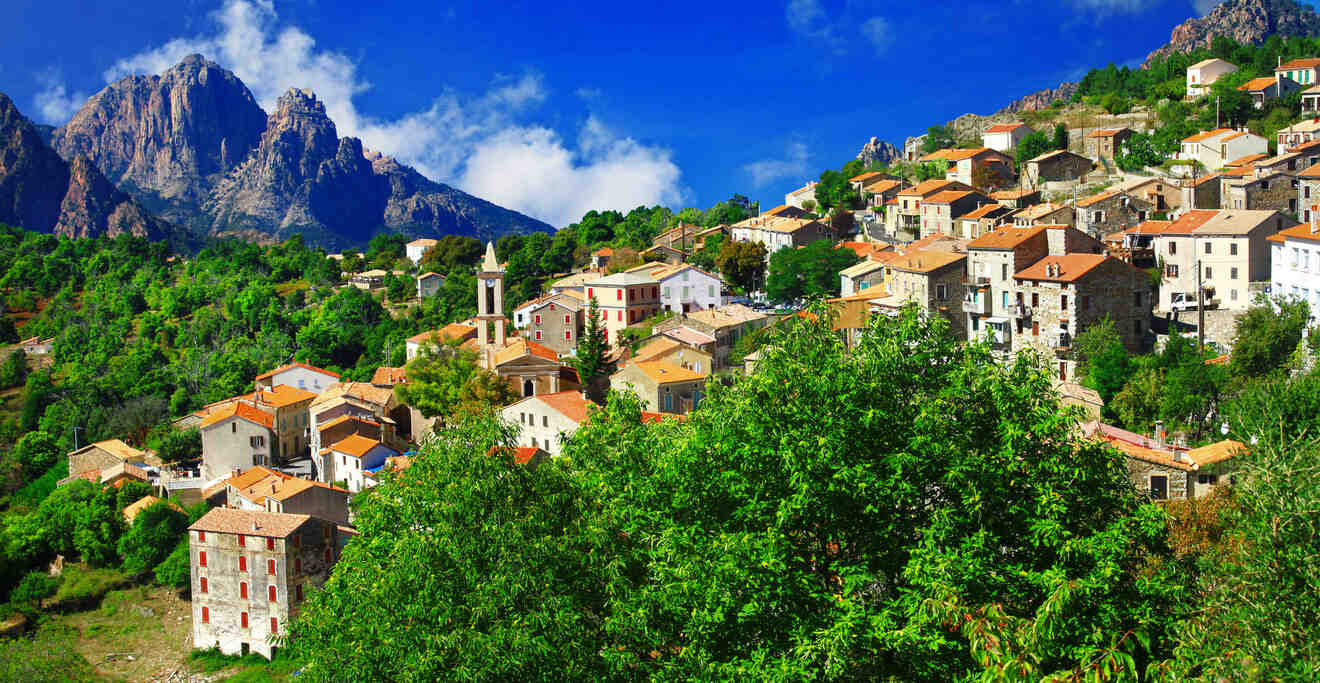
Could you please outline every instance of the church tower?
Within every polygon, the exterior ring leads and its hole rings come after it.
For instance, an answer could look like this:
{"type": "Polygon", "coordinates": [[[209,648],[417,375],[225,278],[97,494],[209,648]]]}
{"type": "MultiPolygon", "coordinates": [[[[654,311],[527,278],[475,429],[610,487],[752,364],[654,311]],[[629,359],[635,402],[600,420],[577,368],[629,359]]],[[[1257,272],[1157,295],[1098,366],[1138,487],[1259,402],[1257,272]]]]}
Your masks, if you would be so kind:
{"type": "Polygon", "coordinates": [[[476,274],[478,311],[477,320],[479,346],[484,354],[488,355],[491,343],[489,328],[492,322],[495,332],[494,344],[496,349],[503,348],[505,344],[505,328],[506,320],[503,314],[503,281],[504,273],[497,260],[493,243],[488,242],[484,259],[480,271],[476,274]]]}

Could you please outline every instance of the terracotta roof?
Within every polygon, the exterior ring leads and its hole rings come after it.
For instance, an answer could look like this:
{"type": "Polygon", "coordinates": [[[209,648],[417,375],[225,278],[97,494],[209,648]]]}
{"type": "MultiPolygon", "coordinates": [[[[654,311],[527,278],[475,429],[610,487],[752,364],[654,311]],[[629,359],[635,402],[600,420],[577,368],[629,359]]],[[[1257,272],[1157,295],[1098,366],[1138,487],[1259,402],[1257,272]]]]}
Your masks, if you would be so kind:
{"type": "Polygon", "coordinates": [[[849,178],[849,182],[863,182],[869,179],[885,175],[875,171],[867,172],[849,178]]]}
{"type": "Polygon", "coordinates": [[[1039,190],[1019,189],[1014,190],[1003,190],[994,192],[990,194],[991,198],[997,200],[1018,200],[1033,195],[1039,194],[1039,190]]]}
{"type": "Polygon", "coordinates": [[[712,326],[719,329],[764,319],[768,316],[740,304],[729,304],[713,309],[705,309],[690,313],[687,317],[712,326]]]}
{"type": "Polygon", "coordinates": [[[210,413],[201,422],[199,427],[205,428],[235,417],[269,428],[273,428],[274,416],[258,409],[244,401],[236,401],[210,413]]]}
{"type": "Polygon", "coordinates": [[[614,252],[613,248],[607,247],[603,247],[595,251],[592,255],[609,257],[613,256],[614,252]]]}
{"type": "Polygon", "coordinates": [[[1001,204],[995,203],[983,205],[959,217],[961,219],[977,220],[982,218],[991,217],[1000,213],[1010,210],[1001,204]]]}
{"type": "Polygon", "coordinates": [[[1124,131],[1130,131],[1130,129],[1123,127],[1124,128],[1112,129],[1103,129],[1097,130],[1087,135],[1088,138],[1095,138],[1112,137],[1124,131]]]}
{"type": "Polygon", "coordinates": [[[1303,69],[1311,69],[1320,66],[1320,58],[1297,58],[1282,64],[1275,69],[1276,72],[1281,71],[1303,69]]]}
{"type": "Polygon", "coordinates": [[[1209,58],[1199,62],[1188,67],[1189,69],[1194,68],[1200,68],[1216,62],[1222,62],[1231,66],[1236,66],[1224,60],[1217,58],[1209,58]]]}
{"type": "MultiPolygon", "coordinates": [[[[925,197],[955,186],[955,181],[939,179],[933,179],[924,181],[914,186],[901,191],[897,194],[900,196],[920,196],[925,197]]],[[[957,186],[962,186],[962,183],[956,183],[957,186]]]]}
{"type": "Polygon", "coordinates": [[[1284,243],[1287,239],[1302,240],[1314,242],[1320,242],[1320,232],[1313,232],[1311,223],[1303,223],[1285,229],[1266,238],[1267,241],[1278,243],[1284,243]]]}
{"type": "Polygon", "coordinates": [[[984,131],[987,133],[994,133],[1011,132],[1019,128],[1025,127],[1025,124],[1019,123],[1008,123],[1006,124],[999,124],[991,126],[984,131]]]}
{"type": "Polygon", "coordinates": [[[972,194],[972,191],[950,190],[945,190],[924,199],[924,204],[946,204],[951,203],[972,194]]]}
{"type": "Polygon", "coordinates": [[[379,427],[379,423],[375,421],[351,415],[342,415],[322,424],[318,424],[318,431],[322,432],[332,428],[348,421],[356,421],[368,425],[379,427]]]}
{"type": "Polygon", "coordinates": [[[100,471],[100,482],[104,484],[116,479],[122,475],[136,479],[145,482],[149,482],[150,478],[149,473],[144,469],[134,464],[127,461],[122,461],[100,471]]]}
{"type": "Polygon", "coordinates": [[[1125,230],[1118,234],[1158,234],[1164,232],[1172,225],[1172,221],[1148,220],[1133,227],[1125,230]]]}
{"type": "Polygon", "coordinates": [[[1244,156],[1229,162],[1225,164],[1225,166],[1234,168],[1248,165],[1260,160],[1268,158],[1268,155],[1263,153],[1257,153],[1244,156]]]}
{"type": "Polygon", "coordinates": [[[1020,217],[1028,220],[1032,220],[1043,217],[1052,213],[1069,208],[1067,205],[1059,204],[1055,204],[1051,202],[1047,202],[1022,209],[1014,218],[1020,217]]]}
{"type": "Polygon", "coordinates": [[[339,374],[300,362],[294,362],[279,367],[271,371],[259,375],[254,379],[258,381],[269,378],[284,371],[298,367],[316,372],[329,376],[337,380],[340,376],[339,374]]]}
{"type": "Polygon", "coordinates": [[[497,366],[513,360],[527,356],[532,356],[551,361],[558,362],[558,354],[554,350],[532,341],[522,338],[516,338],[503,349],[497,350],[493,356],[493,364],[497,366]]]}
{"type": "Polygon", "coordinates": [[[313,400],[318,394],[289,385],[279,385],[268,391],[255,392],[254,396],[259,402],[267,404],[277,408],[283,408],[300,402],[313,400]]]}
{"type": "Polygon", "coordinates": [[[439,243],[436,239],[426,238],[420,238],[407,243],[407,246],[422,246],[429,247],[434,246],[439,243]]]}
{"type": "Polygon", "coordinates": [[[451,323],[438,330],[432,330],[420,333],[409,338],[405,341],[421,344],[430,341],[436,336],[442,341],[461,341],[475,336],[478,327],[464,323],[451,323]]]}
{"type": "Polygon", "coordinates": [[[1277,80],[1273,77],[1263,77],[1250,80],[1238,87],[1238,90],[1252,92],[1266,89],[1275,84],[1277,80]]]}
{"type": "Polygon", "coordinates": [[[1045,225],[1033,225],[1025,227],[1006,226],[971,241],[967,245],[969,249],[1013,249],[1035,236],[1045,231],[1045,225]]]}
{"type": "MultiPolygon", "coordinates": [[[[1212,180],[1216,180],[1222,177],[1223,173],[1214,173],[1194,179],[1191,183],[1192,186],[1198,186],[1204,183],[1212,180]]],[[[1249,166],[1244,166],[1243,169],[1249,168],[1249,166]]]]}
{"type": "Polygon", "coordinates": [[[406,372],[406,368],[402,367],[395,367],[383,366],[376,369],[370,382],[375,385],[387,385],[391,386],[407,382],[406,372]]]}
{"type": "Polygon", "coordinates": [[[358,458],[360,458],[376,447],[383,445],[380,441],[357,434],[353,434],[330,446],[330,450],[358,458]]]}
{"type": "Polygon", "coordinates": [[[1246,235],[1278,215],[1276,211],[1260,210],[1225,210],[1210,211],[1213,215],[1207,217],[1203,215],[1193,216],[1191,214],[1204,214],[1206,210],[1192,210],[1175,220],[1166,233],[1172,235],[1246,235]]]}
{"type": "Polygon", "coordinates": [[[439,278],[444,279],[444,276],[440,274],[431,271],[427,271],[416,278],[419,280],[425,280],[433,278],[439,278]]]}
{"type": "Polygon", "coordinates": [[[904,254],[901,258],[890,261],[889,265],[894,268],[905,272],[929,273],[965,260],[967,254],[930,250],[923,251],[910,251],[904,254]]]}
{"type": "Polygon", "coordinates": [[[1030,280],[1060,282],[1073,282],[1111,258],[1102,254],[1074,254],[1053,255],[1049,256],[1014,274],[1014,278],[1020,280],[1030,280]],[[1059,266],[1058,274],[1047,274],[1047,267],[1059,266]]]}
{"type": "Polygon", "coordinates": [[[1204,365],[1227,365],[1230,361],[1230,357],[1227,353],[1219,356],[1205,360],[1204,365]]]}
{"type": "Polygon", "coordinates": [[[1244,132],[1238,132],[1224,137],[1219,141],[1224,142],[1232,140],[1248,135],[1248,133],[1244,132]]]}
{"type": "Polygon", "coordinates": [[[127,523],[131,524],[140,513],[147,508],[156,503],[165,502],[173,509],[180,512],[185,512],[179,505],[171,501],[166,501],[153,495],[148,495],[131,504],[124,507],[122,511],[122,515],[127,523]]]}
{"type": "Polygon", "coordinates": [[[864,260],[840,271],[840,275],[846,277],[857,277],[868,274],[885,267],[885,262],[872,260],[864,260]]]}
{"type": "Polygon", "coordinates": [[[943,157],[944,159],[953,162],[969,159],[988,154],[1007,156],[1002,153],[987,147],[979,147],[981,148],[949,150],[943,157]]]}
{"type": "Polygon", "coordinates": [[[104,451],[122,460],[131,461],[141,461],[147,456],[146,452],[137,449],[130,446],[121,440],[117,439],[110,439],[86,445],[70,453],[70,455],[84,452],[93,448],[104,451]]]}
{"type": "Polygon", "coordinates": [[[664,384],[704,380],[708,377],[706,373],[693,371],[666,360],[635,361],[632,363],[645,375],[658,384],[664,384]]]}
{"type": "Polygon", "coordinates": [[[869,257],[872,253],[881,251],[892,250],[893,246],[885,243],[862,242],[848,241],[844,241],[836,244],[834,248],[839,249],[850,249],[859,257],[864,259],[869,257]]]}
{"type": "Polygon", "coordinates": [[[1076,205],[1080,207],[1087,207],[1118,195],[1117,190],[1107,190],[1095,195],[1092,195],[1084,199],[1078,201],[1076,205]]]}
{"type": "Polygon", "coordinates": [[[863,191],[875,194],[882,194],[896,188],[901,186],[902,182],[898,180],[888,179],[883,179],[875,182],[869,185],[863,185],[863,191]]]}
{"type": "Polygon", "coordinates": [[[954,237],[940,233],[935,233],[907,244],[905,247],[906,252],[919,251],[924,250],[939,242],[958,241],[954,237]]]}
{"type": "Polygon", "coordinates": [[[333,385],[320,395],[311,405],[316,406],[324,404],[342,397],[349,397],[382,407],[386,406],[392,401],[393,393],[392,388],[378,387],[368,383],[352,382],[341,382],[333,385]]]}
{"type": "Polygon", "coordinates": [[[1073,153],[1068,150],[1054,150],[1042,154],[1029,160],[1028,163],[1039,162],[1061,155],[1070,155],[1085,158],[1078,154],[1073,153]]]}
{"type": "Polygon", "coordinates": [[[670,352],[685,347],[682,343],[670,337],[661,336],[645,344],[635,353],[634,358],[638,360],[648,360],[666,355],[670,352]]]}
{"type": "Polygon", "coordinates": [[[687,345],[696,346],[715,343],[718,340],[714,337],[685,326],[673,328],[662,333],[664,336],[672,338],[687,345]]]}
{"type": "Polygon", "coordinates": [[[1226,440],[1190,450],[1187,455],[1199,466],[1209,465],[1229,459],[1247,451],[1245,444],[1234,440],[1226,440]]]}
{"type": "Polygon", "coordinates": [[[512,458],[513,462],[518,465],[526,465],[538,458],[546,458],[551,457],[549,453],[539,448],[533,447],[520,447],[492,446],[486,453],[489,457],[500,456],[512,458]]]}
{"type": "Polygon", "coordinates": [[[1181,142],[1199,142],[1228,133],[1234,132],[1234,129],[1228,128],[1219,128],[1200,132],[1182,139],[1181,142]]]}
{"type": "Polygon", "coordinates": [[[1183,471],[1192,471],[1197,468],[1194,464],[1184,462],[1176,458],[1172,452],[1148,448],[1119,439],[1104,439],[1126,456],[1139,460],[1183,471]]]}
{"type": "Polygon", "coordinates": [[[239,534],[259,537],[284,538],[291,534],[312,518],[308,515],[289,514],[226,508],[214,508],[188,528],[191,530],[218,533],[239,534]]]}
{"type": "Polygon", "coordinates": [[[523,399],[523,401],[538,400],[576,423],[582,423],[588,416],[588,406],[595,405],[588,401],[580,391],[563,391],[555,393],[541,394],[523,399]]]}
{"type": "Polygon", "coordinates": [[[1306,178],[1320,178],[1320,163],[1312,165],[1298,174],[1299,177],[1306,178]]]}
{"type": "Polygon", "coordinates": [[[658,423],[666,419],[673,420],[683,421],[687,416],[669,413],[658,413],[642,411],[640,414],[640,422],[644,424],[654,423],[658,423]]]}

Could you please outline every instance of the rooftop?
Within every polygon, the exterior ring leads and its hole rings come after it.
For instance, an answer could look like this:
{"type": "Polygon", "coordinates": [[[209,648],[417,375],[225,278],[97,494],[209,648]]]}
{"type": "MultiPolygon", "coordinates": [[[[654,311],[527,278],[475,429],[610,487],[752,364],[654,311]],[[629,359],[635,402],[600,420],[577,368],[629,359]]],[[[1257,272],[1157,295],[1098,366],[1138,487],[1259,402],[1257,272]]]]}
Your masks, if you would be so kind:
{"type": "Polygon", "coordinates": [[[666,360],[654,360],[634,361],[633,364],[644,374],[658,384],[665,384],[705,380],[708,377],[706,373],[693,371],[666,360]]]}
{"type": "Polygon", "coordinates": [[[1005,124],[999,124],[991,126],[984,131],[987,133],[995,133],[1010,132],[1026,126],[1022,123],[1007,123],[1005,124]]]}
{"type": "Polygon", "coordinates": [[[275,369],[259,375],[255,377],[256,382],[267,379],[291,369],[300,368],[319,373],[333,378],[337,380],[340,376],[339,374],[300,362],[294,362],[280,366],[275,369]]]}
{"type": "Polygon", "coordinates": [[[643,285],[653,285],[658,284],[654,278],[636,273],[625,272],[621,272],[584,283],[588,286],[595,287],[621,287],[643,285]]]}
{"type": "Polygon", "coordinates": [[[967,245],[969,249],[986,249],[1001,250],[1014,249],[1033,237],[1044,232],[1046,228],[1042,225],[1034,225],[1025,227],[1006,226],[971,241],[967,245]]]}
{"type": "Polygon", "coordinates": [[[1264,90],[1274,85],[1277,80],[1273,77],[1262,77],[1249,80],[1237,89],[1243,91],[1252,92],[1264,90]]]}
{"type": "Polygon", "coordinates": [[[303,515],[222,508],[214,508],[189,527],[190,530],[217,533],[241,534],[260,537],[279,538],[287,537],[312,518],[308,515],[303,515]]]}
{"type": "Polygon", "coordinates": [[[1020,280],[1030,280],[1056,282],[1074,282],[1112,257],[1101,254],[1081,254],[1073,253],[1069,254],[1047,256],[1015,274],[1014,278],[1020,280]]]}
{"type": "Polygon", "coordinates": [[[204,428],[209,427],[232,418],[237,418],[263,426],[269,429],[273,427],[274,421],[274,416],[256,408],[245,401],[238,400],[216,409],[207,415],[200,423],[199,427],[204,428]]]}
{"type": "Polygon", "coordinates": [[[383,446],[382,442],[357,434],[352,434],[329,447],[336,452],[360,458],[378,446],[383,446]]]}
{"type": "Polygon", "coordinates": [[[901,271],[920,273],[929,273],[966,260],[966,254],[931,250],[919,250],[917,251],[910,251],[901,257],[890,261],[889,266],[901,271]]]}

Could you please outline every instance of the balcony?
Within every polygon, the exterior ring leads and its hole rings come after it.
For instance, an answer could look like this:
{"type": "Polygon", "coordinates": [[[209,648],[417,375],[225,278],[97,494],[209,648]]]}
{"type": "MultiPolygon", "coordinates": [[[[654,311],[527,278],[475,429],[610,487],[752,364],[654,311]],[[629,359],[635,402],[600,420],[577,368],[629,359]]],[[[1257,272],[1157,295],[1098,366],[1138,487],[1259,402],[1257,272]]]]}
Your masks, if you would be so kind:
{"type": "Polygon", "coordinates": [[[967,292],[963,298],[962,305],[964,312],[971,314],[982,315],[987,315],[991,312],[990,297],[974,292],[967,292]]]}
{"type": "Polygon", "coordinates": [[[1029,320],[1033,318],[1033,311],[1031,307],[1020,303],[1014,305],[1012,310],[1014,317],[1029,320]]]}
{"type": "Polygon", "coordinates": [[[967,279],[967,283],[970,287],[983,288],[990,286],[990,280],[989,276],[979,275],[977,276],[969,276],[967,279]]]}

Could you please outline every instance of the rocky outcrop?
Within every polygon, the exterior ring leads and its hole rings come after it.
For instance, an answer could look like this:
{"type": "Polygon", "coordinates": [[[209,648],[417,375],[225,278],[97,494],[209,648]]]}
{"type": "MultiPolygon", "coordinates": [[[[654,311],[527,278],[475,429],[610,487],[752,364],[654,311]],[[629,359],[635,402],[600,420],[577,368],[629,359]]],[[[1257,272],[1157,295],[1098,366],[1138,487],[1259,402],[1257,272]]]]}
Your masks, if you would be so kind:
{"type": "Polygon", "coordinates": [[[106,87],[84,104],[69,123],[53,131],[52,145],[67,161],[84,154],[112,181],[167,217],[190,223],[217,183],[256,147],[266,126],[266,116],[246,86],[234,74],[194,54],[161,75],[128,76],[106,87]]]}
{"type": "Polygon", "coordinates": [[[22,115],[7,96],[0,94],[0,221],[33,231],[53,233],[71,237],[131,234],[152,239],[161,239],[171,235],[171,226],[157,218],[112,184],[89,159],[81,155],[74,157],[72,164],[66,162],[44,140],[41,131],[22,115]]]}
{"type": "Polygon", "coordinates": [[[863,147],[857,158],[864,166],[887,165],[893,160],[901,158],[901,151],[889,142],[882,141],[873,136],[863,147]]]}
{"type": "Polygon", "coordinates": [[[1042,90],[1028,95],[1012,102],[997,112],[997,114],[1010,114],[1025,111],[1037,111],[1049,108],[1056,101],[1068,102],[1077,91],[1079,83],[1065,82],[1055,88],[1042,90]]]}
{"type": "Polygon", "coordinates": [[[493,239],[510,232],[553,231],[552,226],[431,181],[395,160],[366,152],[358,139],[340,137],[322,102],[311,92],[294,88],[281,97],[269,116],[260,108],[246,86],[232,73],[196,54],[159,76],[129,76],[109,86],[88,101],[70,123],[53,132],[53,145],[69,162],[82,155],[106,172],[111,181],[152,209],[201,235],[223,235],[270,242],[300,232],[310,241],[328,247],[361,246],[380,231],[393,231],[424,238],[453,234],[493,239]]]}
{"type": "Polygon", "coordinates": [[[1149,55],[1144,65],[1148,66],[1155,57],[1177,52],[1186,53],[1198,48],[1208,48],[1215,36],[1227,36],[1243,44],[1260,44],[1272,35],[1295,36],[1320,36],[1320,15],[1312,8],[1294,0],[1227,0],[1214,8],[1204,16],[1190,19],[1173,29],[1169,43],[1149,55]]]}

